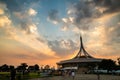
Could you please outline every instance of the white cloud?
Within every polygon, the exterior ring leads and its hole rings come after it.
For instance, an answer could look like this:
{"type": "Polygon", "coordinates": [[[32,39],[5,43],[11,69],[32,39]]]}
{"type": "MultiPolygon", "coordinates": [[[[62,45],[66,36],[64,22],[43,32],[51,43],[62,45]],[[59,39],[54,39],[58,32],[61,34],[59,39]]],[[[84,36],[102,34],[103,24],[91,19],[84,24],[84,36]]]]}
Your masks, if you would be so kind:
{"type": "Polygon", "coordinates": [[[28,11],[28,14],[31,16],[35,16],[37,13],[38,12],[33,9],[31,7],[28,11]]]}
{"type": "Polygon", "coordinates": [[[53,24],[58,24],[58,22],[57,21],[53,21],[52,20],[53,24]]]}
{"type": "Polygon", "coordinates": [[[68,23],[69,20],[66,18],[62,18],[62,20],[64,23],[68,23]]]}
{"type": "Polygon", "coordinates": [[[60,43],[60,47],[63,48],[67,49],[71,49],[71,45],[70,41],[66,40],[61,40],[60,43]]]}
{"type": "Polygon", "coordinates": [[[62,21],[67,24],[71,24],[74,23],[74,19],[76,18],[70,16],[67,18],[62,18],[62,21]]]}
{"type": "Polygon", "coordinates": [[[30,29],[31,33],[36,33],[37,28],[36,25],[35,26],[34,24],[30,26],[30,29]]]}
{"type": "Polygon", "coordinates": [[[67,13],[69,15],[73,14],[74,12],[75,14],[75,8],[74,10],[73,6],[70,7],[72,8],[68,10],[67,13]]]}
{"type": "MultiPolygon", "coordinates": [[[[51,50],[48,46],[46,40],[45,41],[44,38],[38,33],[37,28],[37,26],[33,23],[27,22],[29,23],[24,23],[26,24],[22,26],[20,30],[20,25],[18,26],[14,26],[14,23],[13,25],[12,20],[6,15],[2,13],[4,12],[1,12],[2,15],[0,17],[0,30],[5,30],[3,31],[2,31],[2,35],[4,35],[4,38],[17,41],[19,44],[19,42],[24,45],[27,46],[28,46],[32,49],[33,49],[34,52],[33,53],[37,55],[43,54],[47,56],[56,57],[57,57],[54,52],[54,51],[51,50]],[[37,40],[38,36],[41,40],[44,40],[44,41],[37,40]],[[29,35],[25,33],[26,31],[30,33],[29,35]],[[23,30],[24,28],[24,32],[23,30]]],[[[34,12],[30,13],[30,15],[34,15],[37,14],[33,11],[34,12]]],[[[13,45],[15,44],[11,44],[11,46],[13,45]]]]}
{"type": "Polygon", "coordinates": [[[4,11],[7,10],[6,4],[0,3],[0,16],[1,14],[0,19],[0,27],[6,27],[10,26],[11,22],[11,20],[7,17],[9,16],[6,16],[4,11]]]}
{"type": "Polygon", "coordinates": [[[0,27],[7,27],[11,24],[11,20],[6,16],[0,16],[0,27]]]}

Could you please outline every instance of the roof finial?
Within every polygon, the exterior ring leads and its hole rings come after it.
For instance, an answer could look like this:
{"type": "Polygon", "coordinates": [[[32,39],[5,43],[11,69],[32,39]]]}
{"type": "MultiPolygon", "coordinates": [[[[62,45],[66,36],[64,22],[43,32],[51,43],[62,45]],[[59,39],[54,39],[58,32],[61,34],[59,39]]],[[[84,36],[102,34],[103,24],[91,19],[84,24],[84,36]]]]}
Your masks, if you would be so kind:
{"type": "Polygon", "coordinates": [[[80,57],[92,58],[92,56],[88,54],[84,47],[82,40],[82,37],[80,33],[80,49],[78,53],[74,58],[82,58],[80,57]],[[82,56],[82,54],[83,54],[83,55],[82,56]]]}

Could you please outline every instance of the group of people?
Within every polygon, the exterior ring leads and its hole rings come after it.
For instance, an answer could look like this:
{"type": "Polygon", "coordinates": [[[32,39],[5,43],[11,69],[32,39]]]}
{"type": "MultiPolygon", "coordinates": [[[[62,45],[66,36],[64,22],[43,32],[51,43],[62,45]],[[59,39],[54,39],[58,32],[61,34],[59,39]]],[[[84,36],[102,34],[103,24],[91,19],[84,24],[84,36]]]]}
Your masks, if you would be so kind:
{"type": "MultiPolygon", "coordinates": [[[[62,75],[65,76],[71,76],[73,80],[75,79],[75,71],[73,70],[65,71],[67,70],[63,71],[62,75]]],[[[10,80],[15,80],[16,74],[16,70],[13,66],[13,68],[11,68],[10,75],[10,80]]]]}
{"type": "Polygon", "coordinates": [[[63,76],[71,76],[73,80],[75,79],[75,71],[73,70],[65,71],[67,70],[63,71],[63,76]]]}

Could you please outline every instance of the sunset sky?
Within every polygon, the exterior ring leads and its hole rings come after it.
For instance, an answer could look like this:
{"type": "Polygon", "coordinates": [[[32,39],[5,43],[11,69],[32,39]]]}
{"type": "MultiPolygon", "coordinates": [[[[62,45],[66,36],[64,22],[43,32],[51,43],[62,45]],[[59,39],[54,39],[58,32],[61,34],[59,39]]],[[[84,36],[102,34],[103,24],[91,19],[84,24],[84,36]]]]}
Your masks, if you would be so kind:
{"type": "Polygon", "coordinates": [[[24,62],[30,65],[36,64],[43,65],[47,64],[51,66],[55,66],[58,61],[72,58],[74,56],[78,53],[79,47],[79,40],[80,34],[81,34],[83,38],[84,46],[90,55],[91,55],[97,58],[110,58],[114,60],[116,60],[119,56],[120,58],[120,0],[0,0],[0,65],[6,64],[11,65],[19,65],[19,64],[24,62]]]}

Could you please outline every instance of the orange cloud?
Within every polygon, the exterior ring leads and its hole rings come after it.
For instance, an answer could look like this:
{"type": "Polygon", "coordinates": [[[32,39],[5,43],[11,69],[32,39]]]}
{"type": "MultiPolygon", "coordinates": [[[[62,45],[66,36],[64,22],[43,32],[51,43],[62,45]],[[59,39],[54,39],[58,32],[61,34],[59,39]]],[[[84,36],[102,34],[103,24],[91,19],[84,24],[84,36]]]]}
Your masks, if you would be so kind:
{"type": "Polygon", "coordinates": [[[0,11],[0,15],[4,14],[4,12],[1,8],[0,11]]]}
{"type": "Polygon", "coordinates": [[[10,23],[11,25],[11,20],[6,16],[0,16],[0,27],[9,27],[10,23]]]}

